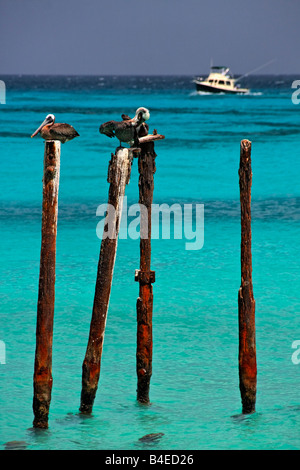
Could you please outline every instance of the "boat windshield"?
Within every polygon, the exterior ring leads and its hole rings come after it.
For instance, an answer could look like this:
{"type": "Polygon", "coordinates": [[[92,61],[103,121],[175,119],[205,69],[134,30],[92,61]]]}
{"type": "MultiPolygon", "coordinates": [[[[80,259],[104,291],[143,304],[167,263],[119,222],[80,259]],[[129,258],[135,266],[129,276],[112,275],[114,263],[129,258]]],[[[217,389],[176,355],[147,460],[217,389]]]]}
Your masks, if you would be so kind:
{"type": "Polygon", "coordinates": [[[211,73],[218,73],[228,77],[230,77],[229,68],[224,66],[212,66],[211,69],[211,73]]]}

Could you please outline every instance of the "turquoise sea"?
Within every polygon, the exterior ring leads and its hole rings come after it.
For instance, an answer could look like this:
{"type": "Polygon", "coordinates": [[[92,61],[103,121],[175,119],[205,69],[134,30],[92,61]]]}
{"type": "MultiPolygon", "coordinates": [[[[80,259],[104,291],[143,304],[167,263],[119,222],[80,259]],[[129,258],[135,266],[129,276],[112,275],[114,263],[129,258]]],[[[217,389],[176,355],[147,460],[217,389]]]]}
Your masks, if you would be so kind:
{"type": "MultiPolygon", "coordinates": [[[[0,339],[5,345],[5,363],[0,363],[0,448],[12,441],[24,441],[26,449],[114,449],[123,450],[166,449],[300,449],[300,364],[294,364],[292,343],[300,338],[299,303],[300,177],[300,106],[292,103],[292,83],[298,76],[252,76],[244,83],[252,89],[247,96],[196,95],[191,77],[6,77],[6,104],[0,107],[1,186],[0,201],[1,237],[1,298],[0,339]],[[152,267],[155,271],[153,326],[153,372],[150,392],[151,406],[142,406],[136,403],[136,302],[139,286],[134,281],[134,272],[139,266],[139,240],[123,239],[119,241],[105,337],[100,381],[92,417],[80,416],[81,369],[88,338],[100,245],[96,234],[98,205],[106,202],[108,193],[107,170],[110,156],[119,143],[98,133],[100,124],[111,119],[119,119],[122,113],[132,115],[140,105],[150,109],[149,127],[165,135],[165,140],[156,143],[156,164],[154,204],[204,204],[204,244],[202,250],[185,250],[186,239],[160,239],[152,241],[152,267]],[[57,247],[56,296],[53,347],[53,386],[48,431],[32,429],[33,376],[41,230],[43,143],[41,138],[29,138],[48,113],[55,113],[57,122],[71,123],[81,136],[62,146],[57,247]],[[238,322],[237,297],[240,284],[240,224],[238,176],[240,141],[246,138],[252,141],[252,200],[253,274],[256,320],[258,378],[256,414],[242,416],[238,379],[238,322]],[[157,442],[141,442],[140,438],[151,433],[164,433],[157,442]]],[[[135,160],[126,193],[129,205],[138,202],[138,169],[135,160]]]]}

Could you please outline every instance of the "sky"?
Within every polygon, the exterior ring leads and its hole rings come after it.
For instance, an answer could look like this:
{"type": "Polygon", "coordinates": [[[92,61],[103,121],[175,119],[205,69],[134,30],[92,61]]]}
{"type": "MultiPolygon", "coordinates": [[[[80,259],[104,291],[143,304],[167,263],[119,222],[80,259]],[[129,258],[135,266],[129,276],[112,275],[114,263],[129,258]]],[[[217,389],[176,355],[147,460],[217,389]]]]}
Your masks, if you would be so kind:
{"type": "Polygon", "coordinates": [[[233,74],[245,74],[275,58],[272,63],[257,73],[284,74],[300,74],[299,34],[300,30],[300,0],[113,0],[0,0],[0,75],[13,74],[94,75],[193,75],[208,72],[211,64],[229,66],[233,74]]]}

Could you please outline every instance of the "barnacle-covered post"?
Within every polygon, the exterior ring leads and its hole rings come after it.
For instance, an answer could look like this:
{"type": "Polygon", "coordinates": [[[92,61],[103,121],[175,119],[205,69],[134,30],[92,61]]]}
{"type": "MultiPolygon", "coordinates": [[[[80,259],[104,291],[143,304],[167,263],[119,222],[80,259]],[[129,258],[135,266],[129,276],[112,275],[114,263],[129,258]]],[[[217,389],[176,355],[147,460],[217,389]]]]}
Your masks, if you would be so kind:
{"type": "Polygon", "coordinates": [[[45,141],[43,184],[42,225],[40,264],[39,285],[37,311],[36,340],[35,362],[34,369],[34,390],[33,405],[34,417],[33,426],[39,428],[48,428],[48,418],[51,398],[52,384],[52,349],[55,291],[55,274],[58,198],[60,171],[60,158],[61,142],[54,140],[45,141]]]}
{"type": "Polygon", "coordinates": [[[148,126],[144,123],[139,130],[139,138],[141,151],[138,159],[139,175],[139,188],[140,220],[140,269],[135,271],[135,279],[139,284],[139,296],[137,300],[137,341],[136,360],[137,382],[137,400],[141,403],[149,404],[149,400],[150,381],[152,373],[152,352],[153,346],[152,325],[153,303],[153,290],[152,285],[155,281],[155,271],[151,271],[151,210],[153,198],[155,165],[156,154],[154,150],[154,141],[165,137],[157,134],[155,130],[152,136],[148,136],[148,126]]]}
{"type": "Polygon", "coordinates": [[[239,178],[241,214],[241,285],[238,295],[239,327],[239,373],[240,389],[242,404],[242,413],[247,414],[255,412],[257,376],[256,351],[255,324],[255,302],[253,294],[252,275],[251,228],[251,188],[252,180],[251,157],[251,142],[247,140],[241,140],[239,178]]]}
{"type": "Polygon", "coordinates": [[[87,414],[91,413],[99,382],[103,345],[109,302],[117,248],[118,236],[121,218],[124,194],[126,186],[129,182],[133,157],[135,150],[127,148],[118,147],[115,154],[112,154],[111,160],[109,164],[108,181],[110,183],[108,201],[108,208],[106,218],[104,224],[104,230],[99,259],[90,331],[86,353],[83,363],[82,370],[82,385],[80,411],[87,414]]]}

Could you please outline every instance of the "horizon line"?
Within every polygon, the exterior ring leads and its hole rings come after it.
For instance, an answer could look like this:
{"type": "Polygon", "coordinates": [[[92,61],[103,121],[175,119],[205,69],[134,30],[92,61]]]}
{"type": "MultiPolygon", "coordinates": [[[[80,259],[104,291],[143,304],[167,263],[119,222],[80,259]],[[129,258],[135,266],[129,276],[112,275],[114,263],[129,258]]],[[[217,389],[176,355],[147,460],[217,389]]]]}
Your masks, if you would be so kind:
{"type": "MultiPolygon", "coordinates": [[[[13,76],[20,77],[24,76],[31,77],[41,77],[45,76],[50,77],[108,77],[144,77],[193,77],[201,75],[207,75],[207,71],[203,74],[199,73],[195,74],[137,74],[123,74],[109,73],[111,74],[103,73],[105,74],[97,73],[84,74],[66,73],[61,74],[45,73],[1,73],[0,76],[13,76]]],[[[287,76],[298,75],[300,76],[299,72],[289,73],[265,73],[251,74],[252,76],[287,76]]],[[[235,73],[234,76],[240,76],[244,74],[235,73]]],[[[245,75],[245,78],[249,78],[247,77],[251,75],[245,75]]]]}

